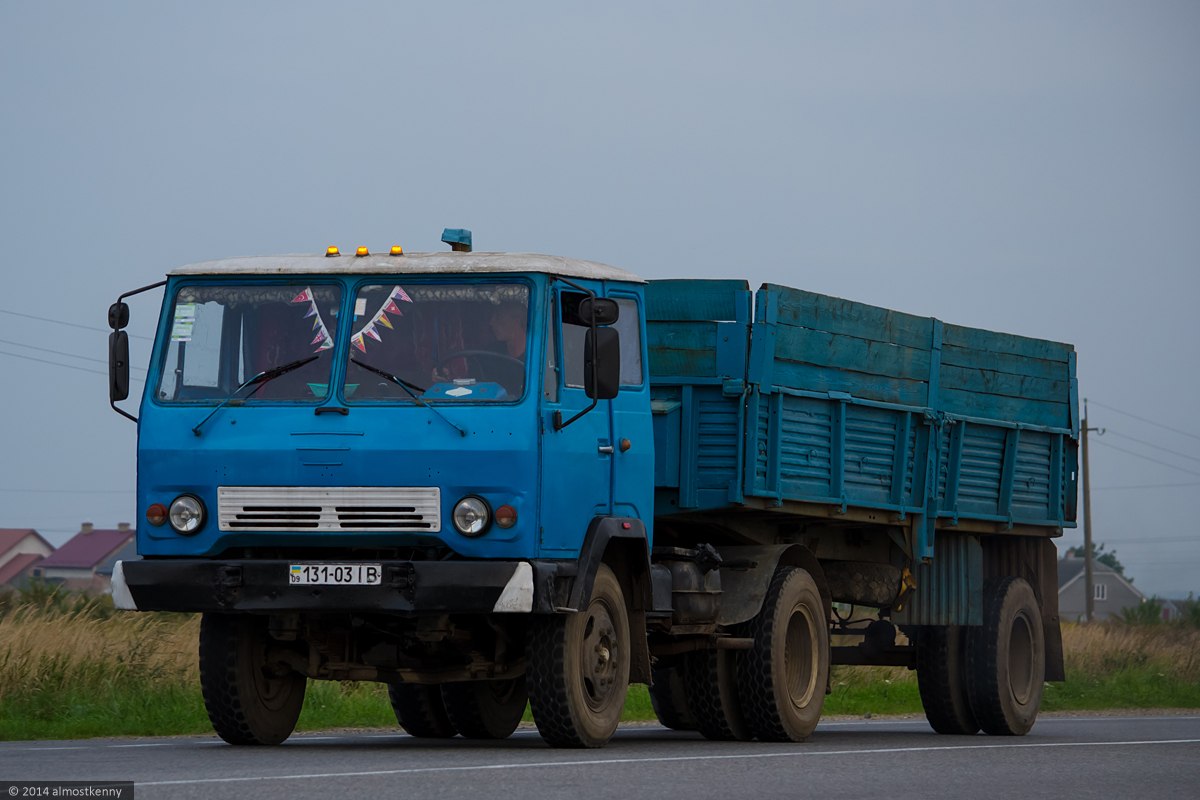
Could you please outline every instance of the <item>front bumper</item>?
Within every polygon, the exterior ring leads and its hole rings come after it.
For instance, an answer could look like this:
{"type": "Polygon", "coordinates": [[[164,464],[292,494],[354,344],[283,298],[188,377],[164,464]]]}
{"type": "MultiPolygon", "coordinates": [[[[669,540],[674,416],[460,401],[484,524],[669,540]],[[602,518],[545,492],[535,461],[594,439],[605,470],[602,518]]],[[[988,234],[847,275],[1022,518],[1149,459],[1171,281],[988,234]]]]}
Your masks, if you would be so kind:
{"type": "MultiPolygon", "coordinates": [[[[296,585],[289,582],[291,560],[155,560],[117,561],[112,578],[113,600],[117,608],[130,610],[198,612],[383,612],[406,613],[528,613],[535,610],[535,573],[554,572],[550,565],[518,561],[371,561],[382,566],[382,582],[378,585],[296,585]]],[[[541,592],[543,605],[549,601],[548,592],[541,592]]]]}

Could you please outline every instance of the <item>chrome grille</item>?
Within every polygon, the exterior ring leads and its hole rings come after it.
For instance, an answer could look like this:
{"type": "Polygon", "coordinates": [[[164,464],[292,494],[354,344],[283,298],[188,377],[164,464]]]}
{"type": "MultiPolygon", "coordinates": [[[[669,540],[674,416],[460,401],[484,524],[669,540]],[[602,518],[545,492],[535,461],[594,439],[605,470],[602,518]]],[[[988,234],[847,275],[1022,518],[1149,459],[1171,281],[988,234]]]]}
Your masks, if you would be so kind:
{"type": "Polygon", "coordinates": [[[395,531],[440,532],[440,488],[434,487],[218,487],[218,528],[223,531],[282,531],[301,530],[324,531],[395,531]]]}

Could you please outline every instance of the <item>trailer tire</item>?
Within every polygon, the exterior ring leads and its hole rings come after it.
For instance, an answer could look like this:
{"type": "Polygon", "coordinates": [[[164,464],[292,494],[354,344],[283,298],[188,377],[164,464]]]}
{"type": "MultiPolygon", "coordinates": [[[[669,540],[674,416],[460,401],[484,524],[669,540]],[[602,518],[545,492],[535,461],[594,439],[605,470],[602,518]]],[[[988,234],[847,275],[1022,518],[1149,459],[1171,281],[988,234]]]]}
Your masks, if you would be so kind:
{"type": "Polygon", "coordinates": [[[650,700],[656,716],[662,725],[673,730],[682,731],[694,731],[698,729],[696,721],[690,710],[680,667],[674,666],[655,667],[652,676],[653,683],[649,690],[650,700]]]}
{"type": "Polygon", "coordinates": [[[712,649],[686,654],[683,673],[685,692],[688,706],[696,722],[696,729],[707,739],[718,741],[750,741],[754,736],[747,723],[740,703],[737,684],[737,655],[736,651],[712,649]]]}
{"type": "Polygon", "coordinates": [[[293,732],[303,704],[307,680],[305,676],[279,663],[269,663],[266,651],[271,641],[267,628],[267,617],[210,613],[202,615],[199,642],[199,659],[201,688],[206,710],[215,731],[224,741],[236,745],[272,745],[282,743],[293,732]]]}
{"type": "Polygon", "coordinates": [[[828,681],[830,659],[828,613],[816,583],[807,571],[798,567],[781,566],[774,575],[761,610],[748,624],[748,635],[755,641],[740,659],[739,680],[742,707],[754,735],[761,741],[804,741],[814,730],[820,717],[828,681]]]}
{"type": "Polygon", "coordinates": [[[409,735],[420,738],[445,739],[454,737],[457,732],[446,711],[439,686],[401,682],[388,684],[389,701],[399,724],[409,735]]]}
{"type": "Polygon", "coordinates": [[[1010,576],[987,580],[984,591],[984,625],[971,629],[968,638],[968,689],[973,713],[983,731],[992,735],[1024,735],[1032,728],[1039,710],[1044,684],[1046,653],[1041,614],[1033,588],[1024,579],[1010,576]]]}
{"type": "Polygon", "coordinates": [[[917,633],[916,655],[918,687],[927,720],[936,733],[948,735],[972,735],[978,732],[980,727],[971,709],[967,683],[967,669],[966,654],[967,636],[964,628],[957,626],[926,626],[917,633]]]}
{"type": "Polygon", "coordinates": [[[630,671],[631,642],[628,612],[620,584],[612,570],[605,564],[599,564],[590,599],[582,611],[533,619],[529,632],[527,685],[533,718],[543,739],[554,747],[600,747],[607,743],[617,728],[624,706],[630,671]]]}
{"type": "Polygon", "coordinates": [[[524,677],[512,679],[459,682],[442,685],[441,692],[445,710],[453,726],[461,736],[471,739],[501,740],[509,737],[519,725],[528,701],[524,677]]]}

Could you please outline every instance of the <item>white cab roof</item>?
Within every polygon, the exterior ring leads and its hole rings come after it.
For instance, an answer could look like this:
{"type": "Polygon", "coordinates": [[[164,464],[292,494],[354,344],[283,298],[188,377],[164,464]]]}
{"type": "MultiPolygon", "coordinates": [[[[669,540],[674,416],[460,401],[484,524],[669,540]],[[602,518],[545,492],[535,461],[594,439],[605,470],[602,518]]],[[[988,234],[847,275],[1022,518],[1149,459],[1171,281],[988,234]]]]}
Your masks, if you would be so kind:
{"type": "Polygon", "coordinates": [[[643,279],[627,271],[601,263],[547,255],[521,253],[446,252],[442,253],[414,253],[401,256],[377,255],[359,257],[352,254],[330,257],[320,254],[298,254],[271,256],[238,257],[204,262],[183,266],[171,271],[169,275],[253,275],[326,274],[462,274],[535,272],[574,278],[645,283],[643,279]]]}

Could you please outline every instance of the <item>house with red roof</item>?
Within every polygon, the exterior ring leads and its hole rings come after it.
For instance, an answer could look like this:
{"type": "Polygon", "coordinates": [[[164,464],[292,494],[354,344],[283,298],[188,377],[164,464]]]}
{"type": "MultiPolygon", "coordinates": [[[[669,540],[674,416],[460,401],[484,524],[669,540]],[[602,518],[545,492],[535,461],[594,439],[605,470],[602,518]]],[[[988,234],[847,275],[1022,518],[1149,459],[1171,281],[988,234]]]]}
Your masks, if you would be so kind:
{"type": "Polygon", "coordinates": [[[54,549],[35,529],[0,529],[0,587],[18,584],[23,578],[27,577],[34,566],[52,553],[54,549]]]}
{"type": "Polygon", "coordinates": [[[107,592],[111,590],[110,576],[99,572],[99,568],[105,565],[114,556],[134,540],[134,532],[128,523],[120,523],[116,529],[96,529],[92,523],[84,522],[80,532],[33,568],[32,574],[48,583],[59,584],[67,589],[95,593],[107,592]]]}

